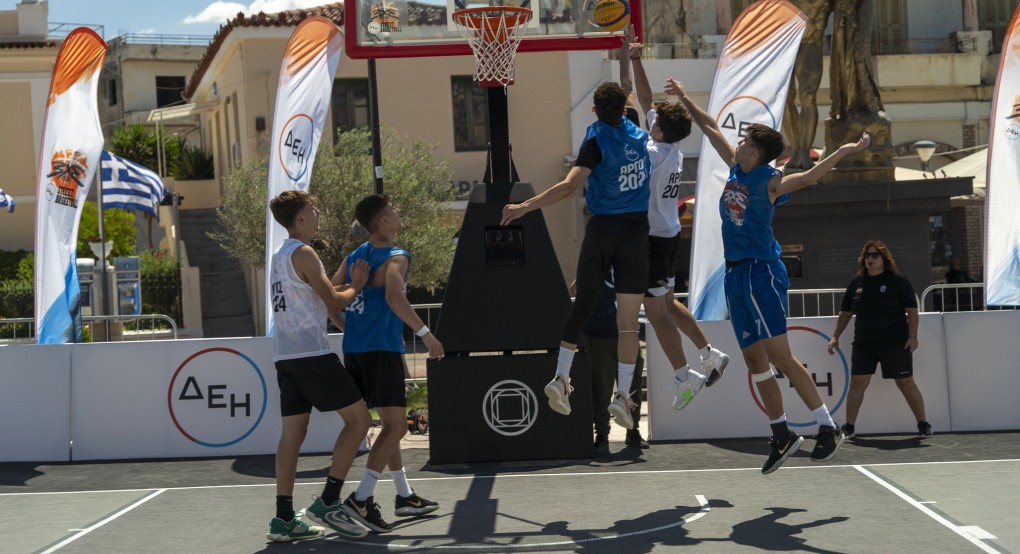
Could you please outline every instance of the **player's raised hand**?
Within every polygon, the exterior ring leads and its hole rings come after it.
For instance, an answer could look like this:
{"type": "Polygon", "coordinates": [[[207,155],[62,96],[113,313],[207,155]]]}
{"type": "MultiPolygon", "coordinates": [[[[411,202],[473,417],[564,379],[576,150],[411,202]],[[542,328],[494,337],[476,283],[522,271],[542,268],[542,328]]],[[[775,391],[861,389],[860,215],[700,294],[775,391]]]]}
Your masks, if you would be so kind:
{"type": "Polygon", "coordinates": [[[686,92],[683,84],[676,79],[671,77],[666,82],[664,88],[665,93],[674,95],[681,99],[686,98],[686,92]]]}

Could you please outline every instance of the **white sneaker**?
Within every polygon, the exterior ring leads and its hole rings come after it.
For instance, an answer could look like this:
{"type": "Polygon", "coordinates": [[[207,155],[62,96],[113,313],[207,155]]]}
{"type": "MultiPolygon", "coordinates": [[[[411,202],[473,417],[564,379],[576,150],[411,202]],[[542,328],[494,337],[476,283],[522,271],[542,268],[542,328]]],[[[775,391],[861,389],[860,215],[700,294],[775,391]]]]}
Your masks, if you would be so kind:
{"type": "Polygon", "coordinates": [[[705,383],[706,379],[703,375],[689,368],[688,373],[688,379],[685,381],[681,381],[675,378],[674,382],[676,390],[676,395],[674,399],[673,406],[674,410],[681,410],[687,406],[698,392],[700,391],[705,383]]]}
{"type": "Polygon", "coordinates": [[[545,386],[544,390],[547,397],[550,408],[557,413],[564,415],[570,415],[571,409],[568,396],[572,390],[565,378],[557,374],[552,381],[545,386]]]}
{"type": "Polygon", "coordinates": [[[708,377],[705,386],[712,387],[722,376],[730,360],[729,356],[714,347],[710,349],[710,355],[706,358],[702,358],[701,363],[702,374],[708,377]]]}
{"type": "Polygon", "coordinates": [[[616,423],[622,427],[629,430],[633,428],[634,423],[631,411],[632,406],[628,396],[618,390],[614,395],[614,397],[608,408],[609,413],[613,416],[616,423]]]}

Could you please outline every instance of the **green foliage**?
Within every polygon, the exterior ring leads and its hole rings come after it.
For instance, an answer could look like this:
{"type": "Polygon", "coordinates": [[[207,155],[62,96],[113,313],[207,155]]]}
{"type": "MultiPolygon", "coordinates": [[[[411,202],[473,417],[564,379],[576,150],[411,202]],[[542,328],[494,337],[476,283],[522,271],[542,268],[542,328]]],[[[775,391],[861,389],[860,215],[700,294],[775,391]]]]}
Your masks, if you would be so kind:
{"type": "Polygon", "coordinates": [[[213,179],[215,175],[214,168],[214,163],[212,154],[207,152],[196,146],[190,145],[185,145],[182,151],[176,167],[176,171],[172,173],[175,179],[182,180],[202,180],[213,179]]]}
{"type": "MultiPolygon", "coordinates": [[[[105,239],[114,241],[112,252],[108,259],[117,256],[129,256],[134,254],[136,241],[135,216],[129,211],[117,208],[110,208],[103,211],[104,231],[105,239]]],[[[98,212],[96,204],[92,202],[86,202],[80,220],[77,247],[78,257],[92,257],[93,253],[89,247],[89,242],[95,242],[99,240],[98,224],[98,212]]]]}
{"type": "MultiPolygon", "coordinates": [[[[452,198],[451,174],[445,160],[436,159],[434,148],[421,141],[415,141],[409,145],[406,138],[387,132],[383,138],[384,190],[400,209],[404,228],[396,239],[397,244],[412,253],[410,285],[432,291],[446,281],[455,248],[452,240],[459,224],[449,214],[445,203],[452,198]]],[[[355,206],[360,199],[374,192],[373,167],[368,130],[352,130],[339,135],[334,153],[321,148],[316,159],[309,191],[317,197],[320,210],[320,229],[314,244],[329,274],[338,267],[345,256],[361,243],[350,232],[355,206]]],[[[214,236],[231,255],[244,263],[260,267],[264,265],[265,218],[268,171],[266,162],[252,162],[225,177],[225,198],[218,212],[226,232],[214,236]]]]}
{"type": "Polygon", "coordinates": [[[19,261],[15,278],[19,281],[26,282],[32,282],[35,273],[34,262],[34,253],[30,252],[26,252],[23,258],[19,261]]]}
{"type": "MultiPolygon", "coordinates": [[[[24,258],[32,255],[27,251],[22,249],[15,251],[0,251],[0,280],[13,279],[18,278],[21,263],[24,258]]],[[[31,279],[31,275],[29,275],[29,280],[31,279]]]]}
{"type": "MultiPolygon", "coordinates": [[[[214,175],[213,156],[196,146],[189,145],[181,137],[167,133],[164,127],[161,131],[163,137],[166,165],[165,173],[179,180],[192,180],[211,179],[214,175]]],[[[141,124],[135,124],[130,126],[115,129],[106,143],[106,149],[119,156],[158,172],[158,141],[155,129],[141,124]]]]}
{"type": "Polygon", "coordinates": [[[165,250],[143,250],[139,255],[140,272],[142,276],[161,277],[172,277],[176,275],[177,267],[176,259],[165,250]]]}

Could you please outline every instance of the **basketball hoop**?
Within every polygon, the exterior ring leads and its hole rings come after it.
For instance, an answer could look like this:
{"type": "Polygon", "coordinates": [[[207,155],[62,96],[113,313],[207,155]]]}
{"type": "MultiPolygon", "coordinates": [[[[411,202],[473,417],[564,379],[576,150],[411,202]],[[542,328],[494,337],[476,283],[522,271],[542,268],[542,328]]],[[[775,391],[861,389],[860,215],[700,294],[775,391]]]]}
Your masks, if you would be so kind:
{"type": "Polygon", "coordinates": [[[492,6],[461,9],[454,12],[452,17],[463,37],[469,42],[477,63],[474,78],[483,87],[509,86],[514,80],[514,57],[532,15],[531,9],[513,6],[492,6]]]}

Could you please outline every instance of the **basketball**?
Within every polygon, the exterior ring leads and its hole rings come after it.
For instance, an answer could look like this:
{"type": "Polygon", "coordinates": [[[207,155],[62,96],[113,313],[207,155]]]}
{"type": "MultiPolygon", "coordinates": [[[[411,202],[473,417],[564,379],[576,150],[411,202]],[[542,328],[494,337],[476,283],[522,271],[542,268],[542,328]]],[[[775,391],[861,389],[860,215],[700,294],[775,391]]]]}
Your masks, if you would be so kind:
{"type": "Polygon", "coordinates": [[[630,3],[626,0],[590,0],[588,5],[589,19],[590,22],[604,31],[611,32],[623,29],[630,21],[630,3]]]}

